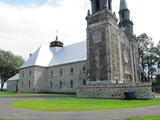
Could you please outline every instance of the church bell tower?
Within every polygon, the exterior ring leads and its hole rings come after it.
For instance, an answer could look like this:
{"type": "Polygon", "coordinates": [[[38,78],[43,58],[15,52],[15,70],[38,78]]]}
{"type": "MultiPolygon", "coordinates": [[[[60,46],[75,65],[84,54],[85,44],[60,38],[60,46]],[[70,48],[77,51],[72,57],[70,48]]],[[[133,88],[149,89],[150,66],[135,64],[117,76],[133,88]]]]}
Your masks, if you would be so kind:
{"type": "Polygon", "coordinates": [[[133,23],[130,19],[130,12],[127,6],[127,4],[126,0],[122,0],[120,1],[120,5],[119,16],[120,20],[119,25],[118,23],[119,28],[123,28],[122,27],[126,29],[127,34],[131,37],[133,36],[133,23]]]}
{"type": "Polygon", "coordinates": [[[118,20],[114,13],[112,11],[112,0],[91,0],[91,4],[92,12],[88,11],[88,14],[86,18],[87,22],[87,56],[89,73],[89,77],[90,83],[94,82],[107,83],[112,83],[112,80],[118,80],[119,78],[119,74],[118,76],[119,71],[118,62],[115,60],[118,60],[118,53],[116,53],[118,48],[118,28],[117,24],[118,20]],[[115,57],[117,58],[112,58],[115,57]]]}

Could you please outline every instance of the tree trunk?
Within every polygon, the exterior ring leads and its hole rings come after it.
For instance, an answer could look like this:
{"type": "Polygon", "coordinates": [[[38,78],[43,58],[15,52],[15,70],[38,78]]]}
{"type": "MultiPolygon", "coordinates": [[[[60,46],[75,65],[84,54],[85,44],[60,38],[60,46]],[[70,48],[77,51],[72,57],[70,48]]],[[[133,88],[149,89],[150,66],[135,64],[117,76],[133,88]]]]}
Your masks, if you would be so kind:
{"type": "Polygon", "coordinates": [[[1,83],[1,91],[3,91],[4,83],[5,82],[1,83]]]}
{"type": "Polygon", "coordinates": [[[3,91],[3,89],[5,81],[2,77],[1,82],[1,91],[3,91]]]}

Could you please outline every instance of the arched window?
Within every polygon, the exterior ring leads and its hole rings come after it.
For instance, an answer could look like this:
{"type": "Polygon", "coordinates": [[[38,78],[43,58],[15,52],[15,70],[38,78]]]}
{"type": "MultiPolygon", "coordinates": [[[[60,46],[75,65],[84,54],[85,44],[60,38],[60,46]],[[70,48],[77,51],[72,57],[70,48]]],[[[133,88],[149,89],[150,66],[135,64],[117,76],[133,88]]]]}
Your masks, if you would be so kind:
{"type": "Polygon", "coordinates": [[[109,10],[112,10],[112,1],[110,0],[108,0],[108,4],[109,10]]]}
{"type": "Polygon", "coordinates": [[[95,2],[96,6],[96,11],[99,11],[100,9],[100,0],[96,0],[96,4],[95,2]]]}
{"type": "Polygon", "coordinates": [[[123,12],[122,14],[122,18],[126,17],[125,16],[123,12]]]}

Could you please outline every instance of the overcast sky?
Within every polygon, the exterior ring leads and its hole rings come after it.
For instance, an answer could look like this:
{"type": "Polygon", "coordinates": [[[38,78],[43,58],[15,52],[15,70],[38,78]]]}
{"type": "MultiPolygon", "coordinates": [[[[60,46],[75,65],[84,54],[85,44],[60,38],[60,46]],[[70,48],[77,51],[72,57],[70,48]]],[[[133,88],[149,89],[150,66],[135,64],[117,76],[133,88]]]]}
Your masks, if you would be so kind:
{"type": "MultiPolygon", "coordinates": [[[[58,30],[59,41],[60,40],[66,45],[80,41],[87,39],[86,38],[86,22],[85,18],[87,14],[87,10],[90,9],[90,0],[0,0],[0,48],[6,50],[10,50],[15,54],[20,55],[27,59],[30,53],[33,53],[37,48],[43,44],[49,45],[51,41],[55,40],[56,30],[58,30]]],[[[128,2],[128,6],[131,12],[131,18],[134,23],[134,32],[138,35],[145,32],[151,37],[152,37],[156,44],[160,38],[160,15],[159,13],[160,9],[159,4],[160,6],[160,0],[125,0],[128,2]]],[[[113,0],[113,12],[115,10],[118,17],[119,1],[121,0],[113,0]]]]}

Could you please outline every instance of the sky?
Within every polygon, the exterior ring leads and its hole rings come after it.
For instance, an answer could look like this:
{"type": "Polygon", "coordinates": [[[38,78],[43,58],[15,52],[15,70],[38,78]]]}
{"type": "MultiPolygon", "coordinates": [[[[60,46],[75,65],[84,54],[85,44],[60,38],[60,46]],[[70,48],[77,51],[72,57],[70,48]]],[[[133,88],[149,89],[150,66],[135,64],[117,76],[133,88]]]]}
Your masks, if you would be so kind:
{"type": "MultiPolygon", "coordinates": [[[[91,8],[90,0],[0,0],[0,49],[12,51],[15,55],[19,55],[27,59],[30,53],[33,53],[37,48],[43,44],[49,45],[51,41],[55,40],[55,36],[58,34],[60,40],[66,45],[82,41],[86,39],[86,22],[85,18],[87,14],[87,10],[91,8]]],[[[160,40],[160,35],[159,31],[160,27],[160,15],[159,13],[160,9],[159,4],[160,6],[160,0],[126,0],[131,13],[131,18],[134,23],[134,34],[138,35],[145,32],[154,40],[155,44],[160,40]]],[[[119,2],[121,0],[113,0],[113,11],[115,11],[118,18],[119,2]]]]}

